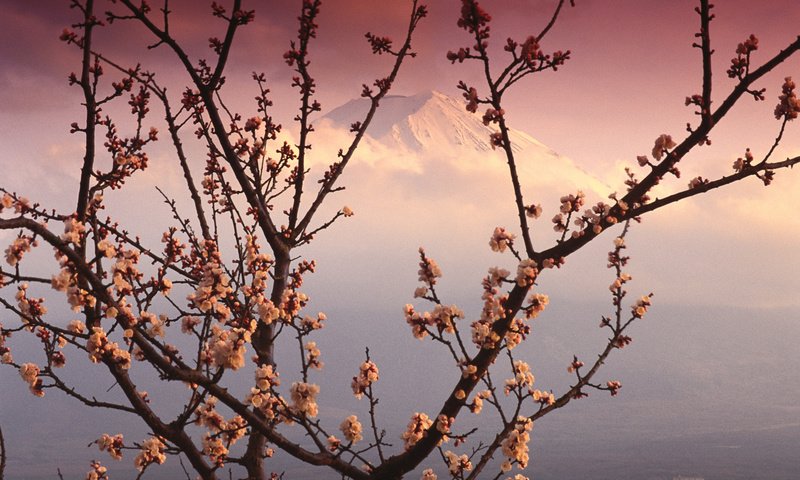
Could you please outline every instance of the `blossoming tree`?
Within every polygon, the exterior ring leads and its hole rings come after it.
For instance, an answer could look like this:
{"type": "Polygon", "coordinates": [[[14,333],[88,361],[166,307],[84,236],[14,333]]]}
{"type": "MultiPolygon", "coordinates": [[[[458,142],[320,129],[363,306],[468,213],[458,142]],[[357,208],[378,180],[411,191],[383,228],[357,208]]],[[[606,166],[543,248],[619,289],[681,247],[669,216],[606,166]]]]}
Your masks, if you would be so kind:
{"type": "MultiPolygon", "coordinates": [[[[483,309],[471,323],[459,306],[445,304],[436,291],[442,270],[420,249],[418,298],[432,305],[426,312],[407,304],[404,315],[414,337],[431,339],[447,350],[460,371],[437,412],[414,412],[396,447],[385,434],[377,414],[379,367],[369,356],[353,370],[352,393],[369,406],[367,420],[347,414],[337,426],[319,420],[318,386],[311,381],[310,371],[323,368],[313,334],[326,323],[326,315],[305,312],[304,275],[315,268],[314,261],[293,256],[342,217],[353,215],[348,206],[323,219],[321,207],[341,186],[342,176],[382,100],[412,52],[412,35],[428,10],[413,0],[406,31],[400,44],[370,32],[366,36],[373,52],[393,59],[389,73],[361,91],[371,106],[363,119],[351,125],[352,141],[320,176],[312,176],[308,164],[313,115],[321,110],[308,54],[316,34],[320,0],[302,0],[298,36],[284,56],[299,96],[298,144],[280,143],[265,74],[252,74],[259,91],[251,117],[231,112],[224,102],[225,69],[238,30],[253,22],[256,13],[235,0],[227,7],[213,1],[210,13],[226,25],[224,36],[208,40],[214,59],[194,61],[170,30],[168,2],[156,11],[145,1],[115,0],[102,21],[95,0],[71,0],[82,19],[60,39],[82,51],[81,69],[68,78],[82,93],[86,119],[72,124],[72,132],[86,138],[75,209],[52,210],[2,189],[0,229],[16,232],[0,272],[0,300],[7,312],[0,327],[1,363],[16,369],[35,397],[55,389],[86,405],[135,414],[153,434],[140,442],[106,433],[95,441],[98,448],[118,461],[128,449],[135,450],[134,464],[140,472],[180,454],[202,479],[214,479],[227,465],[239,465],[250,479],[278,478],[267,460],[277,448],[307,464],[328,468],[349,479],[398,479],[417,469],[423,479],[525,478],[533,422],[596,389],[616,395],[622,383],[595,379],[607,356],[631,343],[628,328],[648,312],[651,294],[626,303],[626,235],[630,222],[656,209],[753,176],[769,185],[776,171],[800,163],[800,157],[771,160],[787,124],[800,113],[794,82],[786,77],[775,113],[780,128],[772,148],[759,160],[748,150],[728,175],[715,179],[693,178],[686,187],[652,200],[652,188],[668,175],[679,176],[678,164],[709,140],[712,130],[742,98],[765,99],[755,82],[800,50],[800,38],[760,65],[751,59],[759,44],[753,35],[739,44],[726,75],[737,82],[716,106],[712,101],[711,3],[699,0],[697,43],[704,67],[699,92],[686,98],[699,119],[682,139],[659,134],[649,155],[637,158],[643,177],[627,169],[626,190],[588,207],[582,191],[565,194],[551,225],[560,236],[551,246],[535,244],[530,231],[543,206],[525,202],[504,108],[504,94],[526,76],[560,68],[570,57],[570,51],[545,52],[541,45],[568,3],[560,0],[540,33],[504,43],[505,57],[499,67],[489,53],[491,16],[474,0],[462,0],[457,24],[470,36],[469,45],[446,54],[451,63],[477,64],[485,76],[483,85],[458,84],[470,113],[483,112],[483,123],[494,128],[490,143],[505,154],[518,222],[514,230],[498,226],[490,236],[490,249],[515,257],[516,272],[493,266],[483,280],[483,309]],[[576,357],[564,361],[575,380],[559,392],[537,390],[533,370],[514,349],[530,335],[530,322],[548,305],[548,297],[536,290],[537,280],[565,263],[568,257],[608,230],[614,230],[608,264],[614,275],[610,290],[614,313],[600,322],[610,337],[595,360],[587,363],[576,357]],[[186,217],[169,197],[176,223],[163,234],[160,250],[148,245],[103,212],[106,192],[118,189],[149,165],[148,148],[164,134],[170,140],[193,212],[186,217]],[[137,22],[153,35],[154,46],[173,52],[190,85],[174,99],[146,67],[125,67],[96,48],[93,33],[121,22],[137,22]],[[70,356],[83,354],[112,377],[124,401],[97,399],[78,390],[61,374],[70,356]],[[177,414],[159,410],[133,380],[134,373],[186,385],[177,414]],[[62,293],[79,319],[64,324],[49,316],[47,306],[58,298],[37,298],[31,286],[42,284],[62,293]],[[52,249],[57,266],[51,278],[27,273],[25,257],[35,247],[52,249]],[[43,355],[35,362],[15,358],[11,333],[38,337],[43,355]],[[297,341],[302,353],[297,376],[275,362],[275,345],[297,341]],[[487,411],[497,422],[488,442],[475,443],[469,417],[487,411]],[[250,376],[250,393],[238,397],[223,386],[231,375],[250,376]],[[106,115],[107,105],[126,100],[133,116],[126,123],[106,115]],[[199,166],[183,149],[188,136],[203,145],[208,158],[199,166]],[[166,118],[167,134],[147,126],[154,101],[166,118]],[[119,79],[106,83],[107,69],[119,79]],[[175,330],[185,338],[171,343],[175,330]]],[[[87,479],[109,478],[107,467],[93,460],[87,479]]]]}

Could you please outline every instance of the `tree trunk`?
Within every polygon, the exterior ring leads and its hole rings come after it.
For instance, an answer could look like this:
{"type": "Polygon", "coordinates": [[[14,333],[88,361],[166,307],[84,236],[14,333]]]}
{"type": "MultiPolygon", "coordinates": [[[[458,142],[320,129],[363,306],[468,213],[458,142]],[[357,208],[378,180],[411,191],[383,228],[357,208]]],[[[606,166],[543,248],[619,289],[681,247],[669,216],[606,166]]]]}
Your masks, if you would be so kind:
{"type": "MultiPolygon", "coordinates": [[[[246,451],[242,459],[248,475],[246,480],[268,480],[263,464],[266,442],[266,437],[252,429],[246,451]]],[[[273,324],[259,323],[252,337],[252,344],[256,354],[258,366],[270,365],[275,366],[273,337],[275,328],[273,324]]],[[[274,281],[270,299],[276,306],[280,305],[287,285],[291,260],[288,251],[284,254],[276,252],[276,260],[274,270],[274,281]]]]}

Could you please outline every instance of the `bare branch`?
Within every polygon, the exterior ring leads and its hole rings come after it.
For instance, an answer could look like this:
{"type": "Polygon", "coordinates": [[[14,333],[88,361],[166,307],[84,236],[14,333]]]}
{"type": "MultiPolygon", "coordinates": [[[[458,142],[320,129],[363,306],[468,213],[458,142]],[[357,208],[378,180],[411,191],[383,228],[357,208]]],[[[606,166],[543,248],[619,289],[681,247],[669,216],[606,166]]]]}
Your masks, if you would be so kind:
{"type": "Polygon", "coordinates": [[[4,475],[6,464],[7,457],[4,438],[1,426],[0,428],[0,480],[4,480],[4,475]]]}

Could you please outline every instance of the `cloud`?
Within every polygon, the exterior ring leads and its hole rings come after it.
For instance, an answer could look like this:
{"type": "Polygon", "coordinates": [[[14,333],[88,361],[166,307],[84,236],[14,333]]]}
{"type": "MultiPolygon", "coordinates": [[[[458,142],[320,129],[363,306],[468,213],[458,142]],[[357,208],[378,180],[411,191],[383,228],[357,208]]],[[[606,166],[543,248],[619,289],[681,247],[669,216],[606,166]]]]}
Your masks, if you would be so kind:
{"type": "MultiPolygon", "coordinates": [[[[357,216],[320,235],[323,246],[313,250],[321,265],[330,262],[334,269],[352,268],[356,272],[367,271],[377,263],[406,279],[405,287],[380,284],[378,297],[388,289],[404,295],[414,283],[414,253],[418,245],[428,245],[430,254],[445,264],[453,294],[473,291],[487,267],[498,264],[513,269],[513,260],[488,253],[487,242],[493,228],[500,225],[517,231],[517,222],[507,167],[497,152],[471,152],[449,149],[449,154],[423,154],[367,137],[342,180],[348,189],[335,197],[354,208],[357,216]],[[357,251],[356,260],[350,255],[345,263],[335,258],[340,251],[357,251]]],[[[629,268],[636,278],[631,290],[643,294],[655,290],[657,301],[672,304],[761,306],[798,305],[795,294],[784,287],[800,266],[800,257],[791,254],[793,241],[800,233],[800,223],[791,212],[800,199],[800,180],[790,172],[779,172],[775,184],[766,189],[756,178],[681,202],[644,216],[643,225],[634,225],[629,240],[632,261],[629,268]]],[[[527,199],[542,203],[545,209],[544,217],[533,223],[533,235],[538,245],[550,245],[555,239],[548,218],[556,213],[559,196],[582,188],[588,195],[587,203],[604,200],[613,187],[624,193],[624,164],[644,174],[644,170],[627,162],[618,162],[615,168],[595,173],[585,172],[567,157],[551,156],[543,163],[523,154],[518,155],[521,181],[527,199]]],[[[610,249],[611,235],[605,235],[569,259],[562,272],[545,274],[541,285],[550,293],[566,296],[579,291],[582,298],[603,299],[612,275],[605,268],[605,252],[610,249]]],[[[324,144],[345,145],[351,134],[320,121],[316,151],[333,151],[324,144]]],[[[695,167],[687,167],[682,179],[666,180],[657,188],[656,197],[684,188],[695,167]]]]}
{"type": "MultiPolygon", "coordinates": [[[[628,245],[632,259],[630,267],[637,284],[647,291],[656,291],[656,303],[771,307],[799,305],[796,295],[787,286],[793,282],[794,273],[800,266],[800,256],[794,254],[793,245],[800,236],[800,223],[792,210],[800,201],[800,179],[793,170],[777,171],[775,182],[767,188],[759,179],[752,178],[684,200],[643,216],[643,223],[633,228],[628,245]]],[[[714,179],[731,171],[731,161],[712,158],[686,162],[681,179],[667,178],[657,188],[654,197],[660,197],[685,189],[688,179],[700,174],[714,179]]],[[[610,183],[614,177],[621,179],[624,166],[631,166],[641,177],[647,170],[619,160],[605,177],[610,183]]]]}

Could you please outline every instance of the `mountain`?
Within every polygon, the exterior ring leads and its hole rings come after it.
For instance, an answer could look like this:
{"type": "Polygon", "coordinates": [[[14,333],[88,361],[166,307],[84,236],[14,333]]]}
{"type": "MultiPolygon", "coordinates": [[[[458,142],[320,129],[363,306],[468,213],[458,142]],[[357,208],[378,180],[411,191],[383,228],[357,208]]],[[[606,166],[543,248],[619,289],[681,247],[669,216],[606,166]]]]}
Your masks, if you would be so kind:
{"type": "MultiPolygon", "coordinates": [[[[434,90],[410,96],[388,96],[383,99],[364,140],[371,158],[357,157],[370,164],[383,167],[415,170],[419,173],[428,172],[436,162],[435,172],[446,170],[445,166],[461,171],[473,171],[485,174],[492,170],[504,176],[508,176],[503,153],[492,148],[489,138],[498,129],[483,124],[480,114],[467,112],[463,99],[450,97],[434,90]]],[[[578,188],[597,192],[605,196],[610,192],[610,187],[569,160],[523,131],[511,129],[510,136],[521,179],[524,183],[538,187],[547,186],[578,188]]],[[[319,126],[321,130],[332,129],[347,130],[353,122],[362,120],[369,107],[369,99],[360,98],[346,103],[324,116],[319,126]]]]}
{"type": "MultiPolygon", "coordinates": [[[[479,116],[466,111],[464,102],[435,91],[430,91],[411,96],[389,96],[383,99],[376,116],[368,131],[371,137],[386,143],[392,143],[396,146],[422,153],[438,151],[444,146],[457,150],[474,150],[482,152],[488,152],[493,150],[489,142],[489,135],[496,130],[483,124],[479,116]]],[[[361,98],[347,103],[329,113],[326,117],[340,125],[349,125],[363,116],[369,106],[369,100],[361,98]]],[[[514,130],[511,137],[514,151],[518,152],[531,148],[537,148],[551,155],[558,155],[527,134],[514,130]]]]}

